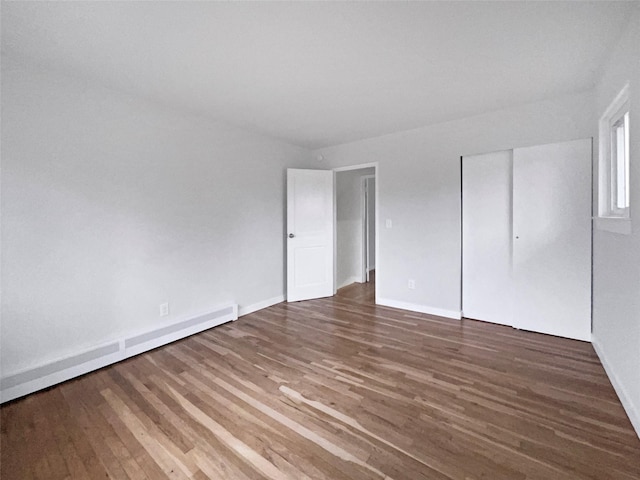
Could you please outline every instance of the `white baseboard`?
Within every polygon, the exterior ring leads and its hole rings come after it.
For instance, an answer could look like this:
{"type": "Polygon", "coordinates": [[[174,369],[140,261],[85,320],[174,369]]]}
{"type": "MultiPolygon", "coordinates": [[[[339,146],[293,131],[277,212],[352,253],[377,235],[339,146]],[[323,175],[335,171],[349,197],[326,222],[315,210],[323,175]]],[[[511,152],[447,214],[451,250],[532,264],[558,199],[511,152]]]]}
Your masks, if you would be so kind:
{"type": "Polygon", "coordinates": [[[25,369],[3,376],[0,380],[0,404],[54,385],[147,351],[173,342],[238,318],[238,307],[235,303],[224,307],[220,307],[211,312],[191,318],[164,324],[156,328],[146,330],[103,344],[98,345],[38,366],[25,369]]]}
{"type": "Polygon", "coordinates": [[[340,284],[338,285],[338,289],[350,285],[354,283],[362,283],[361,278],[362,277],[357,276],[353,276],[348,278],[340,284]]]}
{"type": "Polygon", "coordinates": [[[592,344],[609,378],[631,423],[640,439],[640,405],[636,406],[622,383],[616,375],[612,366],[608,361],[604,350],[597,340],[597,339],[592,333],[592,344]]]}
{"type": "Polygon", "coordinates": [[[244,316],[250,314],[254,312],[277,304],[285,301],[285,295],[280,295],[263,301],[252,304],[247,306],[239,307],[238,316],[244,316]]]}
{"type": "Polygon", "coordinates": [[[448,310],[417,304],[405,302],[384,298],[377,298],[376,303],[380,305],[396,308],[443,317],[459,320],[462,318],[460,311],[448,310]]]}

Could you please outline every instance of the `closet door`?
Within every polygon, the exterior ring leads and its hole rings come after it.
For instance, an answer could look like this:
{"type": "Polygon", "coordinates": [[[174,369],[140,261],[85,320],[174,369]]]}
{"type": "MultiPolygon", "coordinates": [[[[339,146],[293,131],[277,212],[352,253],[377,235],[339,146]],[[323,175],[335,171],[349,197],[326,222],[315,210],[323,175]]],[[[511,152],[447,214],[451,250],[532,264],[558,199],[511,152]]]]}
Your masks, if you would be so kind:
{"type": "Polygon", "coordinates": [[[582,340],[591,339],[591,139],[582,140],[517,149],[513,150],[513,235],[514,325],[517,328],[582,340]]]}
{"type": "Polygon", "coordinates": [[[462,308],[464,317],[512,326],[511,303],[511,268],[512,210],[512,151],[504,151],[463,157],[462,164],[462,217],[463,221],[462,246],[462,308]]]}

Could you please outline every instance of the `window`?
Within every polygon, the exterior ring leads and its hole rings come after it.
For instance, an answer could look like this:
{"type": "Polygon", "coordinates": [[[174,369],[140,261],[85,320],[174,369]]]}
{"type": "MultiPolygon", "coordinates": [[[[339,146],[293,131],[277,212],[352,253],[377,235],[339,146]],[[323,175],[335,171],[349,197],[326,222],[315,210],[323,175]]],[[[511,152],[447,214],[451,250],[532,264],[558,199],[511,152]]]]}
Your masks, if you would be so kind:
{"type": "MultiPolygon", "coordinates": [[[[599,214],[601,226],[609,220],[616,222],[625,221],[629,223],[630,190],[629,173],[630,159],[629,142],[629,98],[628,85],[617,96],[601,118],[599,131],[600,143],[599,180],[599,214]]],[[[619,226],[611,230],[620,233],[627,233],[624,227],[621,231],[619,226]]],[[[606,225],[604,229],[610,230],[606,225]]]]}
{"type": "Polygon", "coordinates": [[[614,119],[610,132],[611,152],[611,192],[612,196],[611,203],[611,213],[617,216],[628,216],[629,198],[629,111],[623,111],[618,118],[614,119]]]}

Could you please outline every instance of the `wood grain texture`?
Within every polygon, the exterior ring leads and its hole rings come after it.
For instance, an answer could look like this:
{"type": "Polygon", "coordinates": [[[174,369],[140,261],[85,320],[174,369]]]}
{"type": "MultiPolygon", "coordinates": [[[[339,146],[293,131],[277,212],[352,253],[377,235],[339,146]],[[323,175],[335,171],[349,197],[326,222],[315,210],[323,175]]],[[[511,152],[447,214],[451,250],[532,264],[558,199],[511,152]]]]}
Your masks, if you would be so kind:
{"type": "Polygon", "coordinates": [[[640,479],[640,444],[590,344],[468,320],[460,322],[373,305],[373,285],[353,284],[333,298],[273,306],[230,323],[10,403],[1,407],[1,479],[10,479],[292,479],[465,479],[640,479]]]}

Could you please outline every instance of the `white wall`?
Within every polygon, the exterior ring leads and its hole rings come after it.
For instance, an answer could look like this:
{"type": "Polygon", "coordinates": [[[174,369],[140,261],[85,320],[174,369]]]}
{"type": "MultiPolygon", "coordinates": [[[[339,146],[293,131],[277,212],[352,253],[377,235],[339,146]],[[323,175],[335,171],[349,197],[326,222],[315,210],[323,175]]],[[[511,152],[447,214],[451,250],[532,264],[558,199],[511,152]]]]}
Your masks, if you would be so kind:
{"type": "Polygon", "coordinates": [[[630,83],[630,160],[631,164],[630,181],[630,212],[633,232],[629,235],[618,234],[596,229],[594,235],[593,305],[593,342],[626,409],[640,436],[640,5],[604,68],[597,89],[597,112],[599,118],[626,83],[630,83]]]}
{"type": "Polygon", "coordinates": [[[3,376],[133,332],[153,327],[158,322],[189,317],[230,301],[243,308],[284,295],[284,244],[285,166],[305,166],[308,151],[200,118],[168,110],[145,101],[64,76],[28,67],[2,56],[2,290],[1,359],[3,376]],[[159,303],[170,302],[171,317],[159,319],[159,303]]]}
{"type": "Polygon", "coordinates": [[[379,162],[377,174],[379,217],[379,255],[376,262],[378,300],[388,304],[444,315],[460,316],[460,156],[574,139],[590,137],[596,133],[593,94],[585,93],[493,112],[460,120],[341,145],[316,151],[324,156],[331,167],[379,162]],[[415,290],[408,290],[408,279],[415,279],[415,290]],[[392,219],[392,229],[385,228],[385,219],[392,219]]]}
{"type": "Polygon", "coordinates": [[[363,205],[362,188],[362,177],[366,175],[372,175],[376,172],[374,168],[344,171],[336,173],[336,260],[336,286],[340,288],[352,283],[361,281],[363,268],[363,226],[362,209],[363,205]]]}

